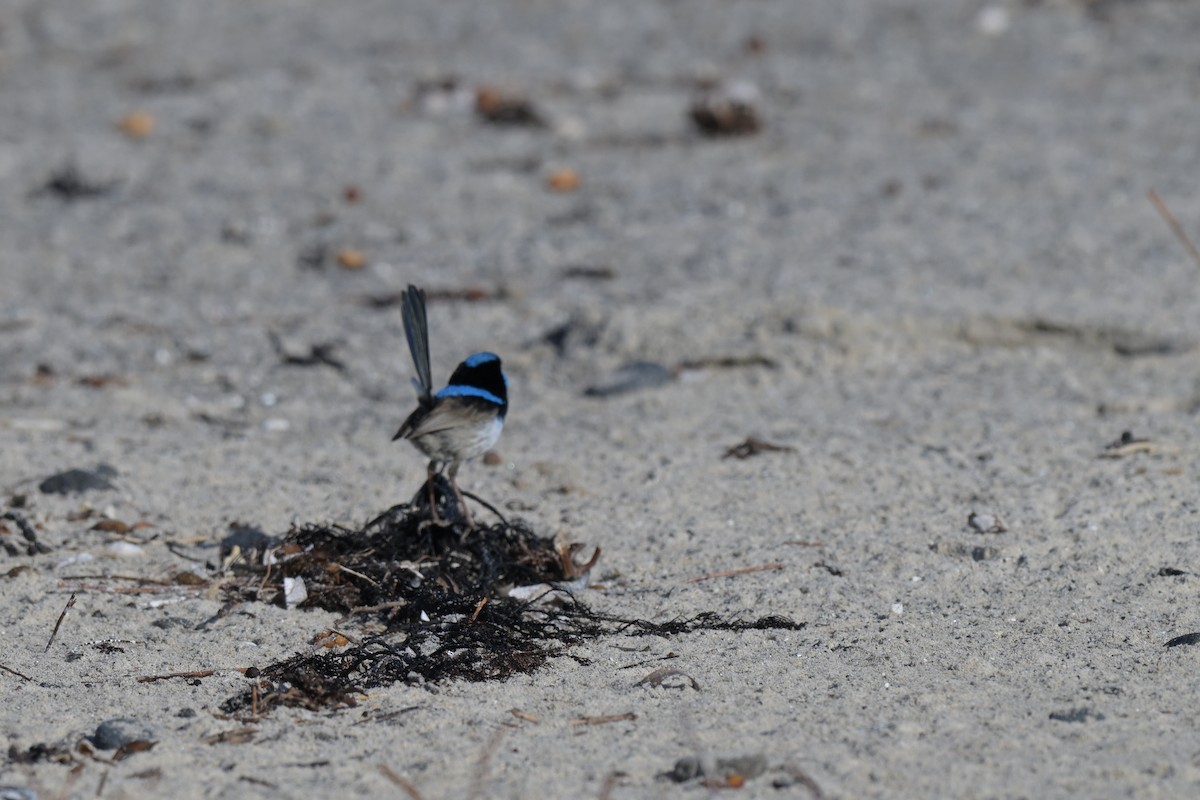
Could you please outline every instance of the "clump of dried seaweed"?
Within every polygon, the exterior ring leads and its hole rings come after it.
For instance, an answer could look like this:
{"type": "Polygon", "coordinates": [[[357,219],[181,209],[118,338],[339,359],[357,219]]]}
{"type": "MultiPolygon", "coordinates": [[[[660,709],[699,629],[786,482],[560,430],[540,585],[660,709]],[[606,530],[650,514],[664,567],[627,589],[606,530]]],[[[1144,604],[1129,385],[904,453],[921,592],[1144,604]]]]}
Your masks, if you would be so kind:
{"type": "Polygon", "coordinates": [[[676,635],[697,630],[735,630],[798,627],[786,618],[769,617],[750,622],[723,620],[713,613],[660,624],[596,614],[571,593],[586,584],[587,574],[598,558],[598,549],[586,565],[575,562],[578,546],[542,537],[522,522],[505,520],[470,531],[464,524],[438,525],[431,523],[428,507],[418,503],[396,506],[359,529],[312,524],[292,529],[281,542],[264,542],[245,554],[239,579],[229,587],[233,601],[293,602],[303,607],[319,607],[359,618],[369,632],[359,640],[340,633],[291,658],[246,673],[254,681],[248,690],[224,703],[226,713],[260,712],[279,704],[319,708],[355,704],[355,697],[370,688],[402,681],[415,683],[451,680],[488,681],[529,673],[557,655],[587,661],[569,651],[574,646],[603,635],[676,635]],[[306,597],[284,596],[281,585],[294,585],[301,580],[306,597]],[[534,591],[508,592],[514,587],[543,587],[534,591]]]}

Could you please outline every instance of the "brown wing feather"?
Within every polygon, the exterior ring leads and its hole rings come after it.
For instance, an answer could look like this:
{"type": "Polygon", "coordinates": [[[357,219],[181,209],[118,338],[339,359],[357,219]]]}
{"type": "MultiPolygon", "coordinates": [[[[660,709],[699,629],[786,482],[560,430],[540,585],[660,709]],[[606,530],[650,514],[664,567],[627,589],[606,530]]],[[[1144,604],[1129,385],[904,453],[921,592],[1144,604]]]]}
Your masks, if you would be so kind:
{"type": "Polygon", "coordinates": [[[481,406],[473,402],[469,402],[470,398],[444,398],[427,413],[415,420],[424,409],[420,409],[407,419],[395,438],[415,439],[429,434],[460,427],[467,427],[487,422],[495,416],[495,406],[481,406]]]}

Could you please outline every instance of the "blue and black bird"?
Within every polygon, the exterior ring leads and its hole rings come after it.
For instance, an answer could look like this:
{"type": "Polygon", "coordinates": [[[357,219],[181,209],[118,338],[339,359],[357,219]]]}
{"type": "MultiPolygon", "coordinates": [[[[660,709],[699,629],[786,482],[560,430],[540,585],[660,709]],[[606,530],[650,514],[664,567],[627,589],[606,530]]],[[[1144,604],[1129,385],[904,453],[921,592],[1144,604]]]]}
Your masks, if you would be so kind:
{"type": "Polygon", "coordinates": [[[500,357],[490,352],[479,352],[471,355],[455,368],[447,386],[435,394],[432,390],[428,333],[424,291],[410,284],[401,296],[402,319],[408,344],[416,370],[414,385],[418,391],[418,406],[403,423],[392,440],[407,439],[431,459],[428,466],[428,484],[431,510],[435,521],[440,522],[435,500],[434,481],[444,468],[459,506],[470,527],[475,527],[456,482],[457,471],[462,462],[479,457],[494,445],[502,431],[508,407],[506,378],[502,370],[500,357]]]}

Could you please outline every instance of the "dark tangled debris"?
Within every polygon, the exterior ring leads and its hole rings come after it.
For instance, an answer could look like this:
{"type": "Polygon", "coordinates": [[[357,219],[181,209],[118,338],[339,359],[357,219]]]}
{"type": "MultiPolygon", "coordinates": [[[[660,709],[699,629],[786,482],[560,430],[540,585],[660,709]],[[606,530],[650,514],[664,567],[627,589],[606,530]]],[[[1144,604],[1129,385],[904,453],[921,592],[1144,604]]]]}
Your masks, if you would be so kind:
{"type": "Polygon", "coordinates": [[[364,617],[370,633],[356,640],[340,635],[320,639],[323,644],[280,662],[246,671],[253,684],[221,707],[226,713],[263,712],[275,704],[313,708],[352,706],[366,689],[403,681],[417,683],[451,680],[490,681],[532,672],[554,657],[566,656],[586,665],[587,659],[570,653],[572,647],[605,635],[668,636],[707,630],[799,629],[803,626],[778,615],[752,620],[728,620],[711,613],[661,623],[597,614],[571,594],[573,583],[592,565],[575,562],[577,546],[539,536],[523,522],[503,520],[468,533],[464,525],[438,526],[429,523],[428,509],[403,503],[356,530],[334,525],[308,525],[291,530],[280,544],[267,541],[250,551],[237,581],[230,588],[234,601],[283,602],[282,578],[303,579],[308,597],[299,604],[364,617]],[[509,588],[538,586],[528,600],[509,596],[509,588]]]}
{"type": "Polygon", "coordinates": [[[115,184],[96,181],[86,177],[74,163],[68,162],[51,174],[43,185],[33,192],[32,196],[52,196],[66,203],[97,198],[107,194],[114,188],[115,184]]]}
{"type": "Polygon", "coordinates": [[[756,86],[747,82],[734,82],[727,84],[719,84],[711,87],[697,98],[689,109],[689,117],[696,128],[702,135],[710,137],[732,137],[756,134],[762,126],[761,116],[758,110],[759,92],[756,86]]]}

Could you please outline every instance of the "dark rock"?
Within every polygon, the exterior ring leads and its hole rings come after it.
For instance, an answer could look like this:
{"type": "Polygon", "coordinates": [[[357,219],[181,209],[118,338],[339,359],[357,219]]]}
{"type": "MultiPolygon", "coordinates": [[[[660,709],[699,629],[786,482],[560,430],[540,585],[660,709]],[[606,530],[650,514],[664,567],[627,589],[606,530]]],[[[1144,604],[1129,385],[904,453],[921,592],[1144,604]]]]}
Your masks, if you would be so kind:
{"type": "Polygon", "coordinates": [[[672,770],[666,773],[665,777],[675,782],[680,783],[687,782],[703,775],[704,773],[703,767],[699,758],[694,756],[689,756],[677,760],[672,770]]]}
{"type": "Polygon", "coordinates": [[[80,493],[90,490],[114,490],[118,488],[110,481],[118,475],[117,470],[108,464],[101,464],[93,470],[79,469],[71,469],[51,476],[43,480],[39,485],[39,490],[46,494],[61,494],[80,493]]]}
{"type": "Polygon", "coordinates": [[[604,382],[588,387],[585,391],[585,395],[591,397],[604,397],[622,394],[644,389],[657,387],[667,383],[672,379],[674,373],[668,368],[655,362],[637,361],[622,366],[604,382]]]}
{"type": "Polygon", "coordinates": [[[164,630],[179,629],[190,629],[194,628],[195,623],[185,618],[174,616],[169,616],[150,622],[153,626],[164,630]]]}
{"type": "Polygon", "coordinates": [[[1086,707],[1079,707],[1062,711],[1051,712],[1049,715],[1050,720],[1072,723],[1083,723],[1091,720],[1100,721],[1106,719],[1103,714],[1086,707]]]}
{"type": "Polygon", "coordinates": [[[155,738],[153,730],[140,721],[132,718],[114,718],[103,722],[98,726],[95,733],[91,738],[92,743],[98,750],[115,750],[132,742],[142,740],[151,740],[155,738]]]}

